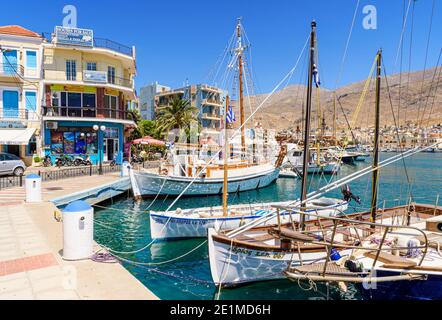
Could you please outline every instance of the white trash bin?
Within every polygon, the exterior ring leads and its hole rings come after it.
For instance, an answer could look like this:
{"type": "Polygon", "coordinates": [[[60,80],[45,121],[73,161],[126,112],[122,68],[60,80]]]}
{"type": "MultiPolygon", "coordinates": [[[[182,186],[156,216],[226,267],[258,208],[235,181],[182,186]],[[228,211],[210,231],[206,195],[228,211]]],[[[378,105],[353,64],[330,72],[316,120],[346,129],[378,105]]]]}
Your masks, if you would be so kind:
{"type": "Polygon", "coordinates": [[[42,201],[41,182],[41,178],[39,175],[35,174],[31,174],[27,176],[26,177],[25,182],[26,198],[26,202],[29,203],[37,203],[42,201]]]}
{"type": "Polygon", "coordinates": [[[94,214],[94,209],[87,203],[83,201],[76,201],[69,204],[62,212],[63,222],[63,259],[71,261],[87,259],[91,257],[93,253],[93,236],[94,228],[93,224],[94,214]]]}
{"type": "Polygon", "coordinates": [[[126,177],[129,176],[129,171],[131,167],[130,163],[126,161],[124,163],[123,161],[121,175],[122,177],[126,177]]]}

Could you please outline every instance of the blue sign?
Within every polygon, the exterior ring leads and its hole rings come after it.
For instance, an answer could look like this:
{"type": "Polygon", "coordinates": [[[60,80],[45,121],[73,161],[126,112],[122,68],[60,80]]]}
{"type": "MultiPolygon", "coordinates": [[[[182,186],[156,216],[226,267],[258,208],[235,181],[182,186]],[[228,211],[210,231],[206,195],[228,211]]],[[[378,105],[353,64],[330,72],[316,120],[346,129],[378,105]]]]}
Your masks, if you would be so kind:
{"type": "Polygon", "coordinates": [[[85,70],[83,76],[83,80],[87,82],[95,82],[106,83],[107,81],[107,73],[103,71],[99,71],[85,70]]]}
{"type": "Polygon", "coordinates": [[[63,27],[58,26],[55,28],[56,42],[59,44],[64,44],[82,46],[86,46],[93,47],[93,31],[94,30],[63,27]]]}

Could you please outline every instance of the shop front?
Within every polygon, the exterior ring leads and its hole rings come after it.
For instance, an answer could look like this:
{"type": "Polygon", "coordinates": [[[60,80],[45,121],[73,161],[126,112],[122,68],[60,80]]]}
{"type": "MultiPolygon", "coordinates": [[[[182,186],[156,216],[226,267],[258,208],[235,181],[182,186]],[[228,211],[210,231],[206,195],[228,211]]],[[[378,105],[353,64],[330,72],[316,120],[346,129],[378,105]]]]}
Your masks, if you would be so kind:
{"type": "Polygon", "coordinates": [[[84,158],[89,157],[93,164],[99,164],[100,158],[104,163],[109,162],[115,159],[117,163],[121,163],[123,159],[123,149],[124,139],[123,135],[124,129],[124,125],[119,123],[105,122],[97,121],[45,121],[44,145],[45,155],[49,155],[54,164],[56,159],[64,155],[73,157],[80,156],[84,158]]]}

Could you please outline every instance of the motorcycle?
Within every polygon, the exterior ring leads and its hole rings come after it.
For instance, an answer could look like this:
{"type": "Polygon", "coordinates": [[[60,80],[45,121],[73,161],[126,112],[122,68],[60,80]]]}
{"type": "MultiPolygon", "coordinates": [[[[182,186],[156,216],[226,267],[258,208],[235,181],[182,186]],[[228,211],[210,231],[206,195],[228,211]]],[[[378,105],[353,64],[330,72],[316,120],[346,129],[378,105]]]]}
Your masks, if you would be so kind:
{"type": "Polygon", "coordinates": [[[84,158],[81,156],[75,156],[73,161],[75,166],[88,166],[92,165],[92,161],[91,163],[90,158],[88,155],[86,158],[84,158]]]}
{"type": "Polygon", "coordinates": [[[132,157],[130,163],[133,167],[134,164],[143,164],[144,162],[144,161],[143,157],[142,157],[138,155],[132,155],[132,157]]]}
{"type": "Polygon", "coordinates": [[[62,156],[56,159],[55,165],[60,168],[60,167],[67,166],[73,166],[74,164],[74,162],[71,157],[70,157],[66,155],[62,155],[62,156]]]}
{"type": "Polygon", "coordinates": [[[43,161],[43,165],[44,167],[48,167],[52,166],[52,163],[51,158],[48,154],[47,157],[46,155],[43,161]]]}

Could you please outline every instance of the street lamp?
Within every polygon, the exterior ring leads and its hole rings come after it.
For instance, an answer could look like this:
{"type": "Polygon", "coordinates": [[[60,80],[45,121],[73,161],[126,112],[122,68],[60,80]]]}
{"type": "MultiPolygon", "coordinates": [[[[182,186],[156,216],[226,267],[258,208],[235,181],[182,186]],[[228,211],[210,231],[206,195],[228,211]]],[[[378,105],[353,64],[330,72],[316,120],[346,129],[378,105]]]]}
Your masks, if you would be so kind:
{"type": "MultiPolygon", "coordinates": [[[[99,131],[101,131],[104,133],[106,129],[106,126],[102,125],[103,126],[94,125],[93,128],[94,131],[98,133],[98,143],[99,151],[98,149],[99,157],[99,175],[101,175],[103,174],[103,170],[102,163],[103,162],[102,155],[104,147],[104,143],[103,145],[104,139],[100,139],[100,135],[99,131]],[[100,149],[100,140],[102,141],[102,145],[100,149]]],[[[102,137],[102,134],[101,135],[102,137]]]]}

